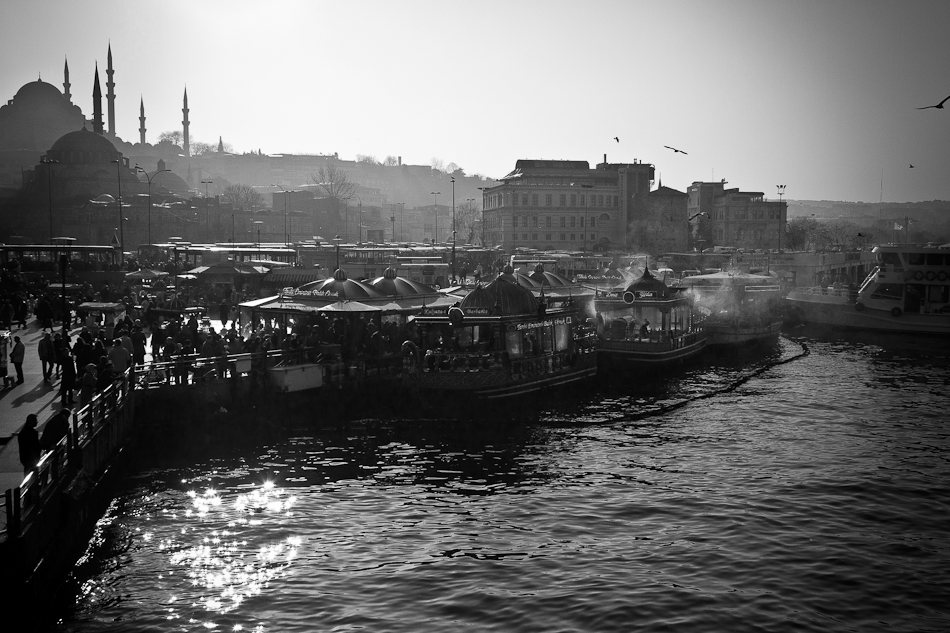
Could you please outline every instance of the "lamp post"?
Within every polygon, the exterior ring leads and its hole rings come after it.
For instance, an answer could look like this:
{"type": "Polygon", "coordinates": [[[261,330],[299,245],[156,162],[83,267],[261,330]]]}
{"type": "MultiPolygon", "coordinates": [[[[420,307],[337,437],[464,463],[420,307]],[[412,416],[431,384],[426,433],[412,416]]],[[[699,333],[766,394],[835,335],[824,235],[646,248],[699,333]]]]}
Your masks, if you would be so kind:
{"type": "Polygon", "coordinates": [[[148,203],[147,222],[147,240],[149,245],[151,245],[151,232],[150,234],[151,223],[150,219],[151,213],[151,181],[158,173],[172,171],[168,169],[158,170],[149,176],[148,172],[138,165],[135,166],[136,171],[141,171],[146,177],[148,184],[147,188],[148,192],[147,205],[148,203]]]}
{"type": "Polygon", "coordinates": [[[41,157],[40,162],[47,165],[48,177],[48,188],[49,210],[49,236],[50,242],[52,245],[53,237],[53,219],[52,206],[51,183],[52,175],[51,168],[52,164],[60,162],[46,157],[41,157]]]}
{"type": "Polygon", "coordinates": [[[213,181],[209,179],[210,180],[201,180],[201,184],[205,184],[206,188],[205,204],[206,212],[206,236],[208,243],[212,243],[210,227],[210,210],[208,189],[208,185],[213,183],[213,181]]]}
{"type": "Polygon", "coordinates": [[[438,242],[438,213],[437,196],[441,194],[441,192],[430,192],[434,197],[434,205],[435,223],[434,238],[435,242],[438,242]]]}
{"type": "Polygon", "coordinates": [[[62,248],[60,255],[61,278],[62,284],[61,294],[62,310],[62,333],[64,344],[68,345],[68,326],[70,319],[68,308],[66,288],[67,271],[69,260],[69,247],[71,243],[76,238],[67,237],[59,238],[63,241],[62,248]]]}
{"type": "Polygon", "coordinates": [[[455,180],[454,175],[450,180],[452,187],[452,239],[451,266],[452,285],[456,285],[457,281],[456,274],[456,224],[455,201],[455,180]]]}
{"type": "Polygon", "coordinates": [[[340,248],[341,238],[338,234],[331,240],[335,243],[336,249],[336,266],[335,270],[340,270],[340,248]]]}
{"type": "Polygon", "coordinates": [[[118,195],[117,199],[119,227],[120,255],[120,263],[124,263],[124,241],[123,224],[122,209],[121,186],[121,159],[117,159],[110,162],[117,164],[118,195]]]}
{"type": "Polygon", "coordinates": [[[357,194],[352,194],[353,197],[357,197],[359,206],[358,214],[359,218],[359,230],[357,243],[361,246],[362,236],[362,204],[361,199],[357,194]]]}
{"type": "Polygon", "coordinates": [[[395,222],[395,203],[391,203],[391,214],[390,219],[392,224],[391,243],[396,243],[395,222]]]}
{"type": "Polygon", "coordinates": [[[260,236],[261,226],[263,223],[263,221],[258,220],[253,222],[257,229],[257,239],[258,259],[262,258],[261,257],[261,241],[260,236]]]}
{"type": "Polygon", "coordinates": [[[778,194],[780,199],[779,214],[778,248],[778,252],[781,253],[782,251],[781,241],[782,233],[784,228],[783,215],[782,213],[783,209],[783,200],[782,200],[786,186],[787,185],[782,184],[777,186],[778,194]]]}
{"type": "Polygon", "coordinates": [[[284,194],[285,219],[284,234],[284,241],[285,245],[290,242],[288,230],[288,194],[296,192],[293,190],[289,191],[285,190],[280,184],[275,184],[271,186],[279,187],[284,194]]]}
{"type": "MultiPolygon", "coordinates": [[[[485,191],[488,187],[478,187],[478,190],[482,192],[483,199],[482,200],[482,234],[481,238],[482,246],[483,248],[485,245],[485,227],[486,223],[484,213],[484,209],[486,208],[485,201],[485,191]]],[[[493,238],[493,244],[494,242],[494,236],[493,238]]],[[[517,195],[516,193],[512,195],[517,195]]]]}

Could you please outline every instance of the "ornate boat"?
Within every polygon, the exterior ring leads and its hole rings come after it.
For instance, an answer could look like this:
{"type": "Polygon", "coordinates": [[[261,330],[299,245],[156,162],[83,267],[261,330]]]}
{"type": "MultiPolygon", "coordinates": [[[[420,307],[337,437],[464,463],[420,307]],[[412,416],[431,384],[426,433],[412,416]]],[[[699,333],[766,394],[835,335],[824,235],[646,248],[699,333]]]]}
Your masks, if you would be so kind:
{"type": "Polygon", "coordinates": [[[421,343],[418,350],[408,349],[406,355],[408,367],[404,373],[408,383],[424,392],[454,396],[472,396],[478,399],[495,400],[534,393],[579,382],[595,375],[597,367],[592,328],[585,324],[582,302],[570,297],[557,298],[537,297],[529,290],[501,275],[486,286],[476,285],[456,306],[425,308],[415,319],[421,343]]]}
{"type": "Polygon", "coordinates": [[[692,298],[684,286],[668,286],[645,269],[643,275],[626,286],[597,297],[594,302],[598,326],[597,349],[599,365],[624,369],[647,369],[677,363],[698,355],[705,347],[707,338],[692,298]]]}
{"type": "Polygon", "coordinates": [[[710,274],[687,277],[681,282],[689,287],[700,313],[706,315],[702,326],[707,333],[707,346],[736,346],[750,344],[771,344],[777,342],[782,326],[782,320],[778,305],[781,301],[781,287],[772,277],[745,273],[719,272],[710,274]]]}
{"type": "Polygon", "coordinates": [[[873,248],[877,264],[859,287],[846,287],[826,286],[797,288],[789,292],[786,299],[801,321],[806,323],[904,333],[939,335],[950,334],[950,250],[947,246],[885,245],[873,248]]]}

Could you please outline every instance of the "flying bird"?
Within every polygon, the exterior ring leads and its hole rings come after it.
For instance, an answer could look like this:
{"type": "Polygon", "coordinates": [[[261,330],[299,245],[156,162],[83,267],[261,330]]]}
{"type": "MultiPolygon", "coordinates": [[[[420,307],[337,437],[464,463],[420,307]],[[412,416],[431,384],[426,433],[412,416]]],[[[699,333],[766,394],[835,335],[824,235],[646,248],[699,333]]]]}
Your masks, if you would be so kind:
{"type": "Polygon", "coordinates": [[[918,109],[930,109],[928,108],[944,109],[944,103],[950,100],[950,96],[949,96],[937,104],[923,107],[915,108],[918,109]]]}
{"type": "Polygon", "coordinates": [[[909,164],[909,168],[914,168],[915,166],[913,164],[909,164]]]}
{"type": "Polygon", "coordinates": [[[689,154],[688,153],[684,151],[668,146],[663,146],[666,148],[670,149],[674,151],[674,153],[682,153],[685,155],[689,154]]]}
{"type": "Polygon", "coordinates": [[[619,143],[619,137],[614,137],[614,140],[619,143]]]}

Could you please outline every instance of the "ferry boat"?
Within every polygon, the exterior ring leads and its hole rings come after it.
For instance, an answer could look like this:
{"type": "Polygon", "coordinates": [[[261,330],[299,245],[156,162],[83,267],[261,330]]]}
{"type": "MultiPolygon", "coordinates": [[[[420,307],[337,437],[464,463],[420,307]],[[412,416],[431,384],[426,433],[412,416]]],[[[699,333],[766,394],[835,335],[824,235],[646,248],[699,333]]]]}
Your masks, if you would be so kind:
{"type": "Polygon", "coordinates": [[[645,268],[643,275],[625,287],[595,298],[594,305],[598,327],[597,343],[598,365],[630,370],[654,368],[680,362],[702,353],[707,343],[707,334],[703,328],[692,297],[684,286],[668,286],[645,268]]]}
{"type": "Polygon", "coordinates": [[[706,315],[702,325],[707,334],[707,346],[738,346],[754,344],[772,344],[778,341],[782,325],[782,319],[778,308],[781,301],[781,286],[770,276],[731,272],[717,272],[712,274],[698,275],[685,278],[682,283],[690,288],[700,313],[706,315]]]}
{"type": "Polygon", "coordinates": [[[788,293],[786,300],[803,322],[807,323],[905,333],[940,335],[950,334],[950,246],[883,245],[873,248],[876,264],[859,288],[827,286],[796,288],[788,293]]]}
{"type": "Polygon", "coordinates": [[[582,301],[569,297],[537,296],[503,274],[486,285],[478,284],[456,305],[424,308],[414,321],[419,330],[420,350],[403,348],[408,367],[403,370],[407,383],[425,393],[496,401],[566,386],[593,377],[597,370],[593,326],[587,326],[582,301]]]}

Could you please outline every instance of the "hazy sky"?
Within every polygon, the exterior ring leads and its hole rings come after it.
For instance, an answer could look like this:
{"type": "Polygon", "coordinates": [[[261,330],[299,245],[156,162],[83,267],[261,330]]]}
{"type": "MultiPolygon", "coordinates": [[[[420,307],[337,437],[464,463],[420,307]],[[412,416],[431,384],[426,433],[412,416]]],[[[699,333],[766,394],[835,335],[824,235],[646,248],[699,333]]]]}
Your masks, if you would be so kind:
{"type": "Polygon", "coordinates": [[[181,128],[182,93],[187,84],[193,141],[217,142],[219,135],[238,152],[340,153],[340,158],[401,156],[404,163],[429,164],[434,157],[491,177],[503,176],[521,158],[627,162],[637,159],[655,164],[664,184],[682,190],[694,180],[726,179],[732,186],[776,197],[776,184],[787,184],[786,198],[879,201],[882,177],[884,201],[950,200],[950,108],[919,110],[950,95],[950,1],[541,0],[235,1],[163,0],[159,2],[0,0],[0,100],[10,100],[23,84],[41,77],[61,89],[64,58],[69,62],[73,99],[91,118],[94,63],[98,60],[104,96],[107,45],[111,42],[115,69],[117,132],[124,140],[138,141],[139,97],[144,97],[149,143],[164,131],[181,128]],[[663,145],[689,152],[675,155],[663,145]]]}

